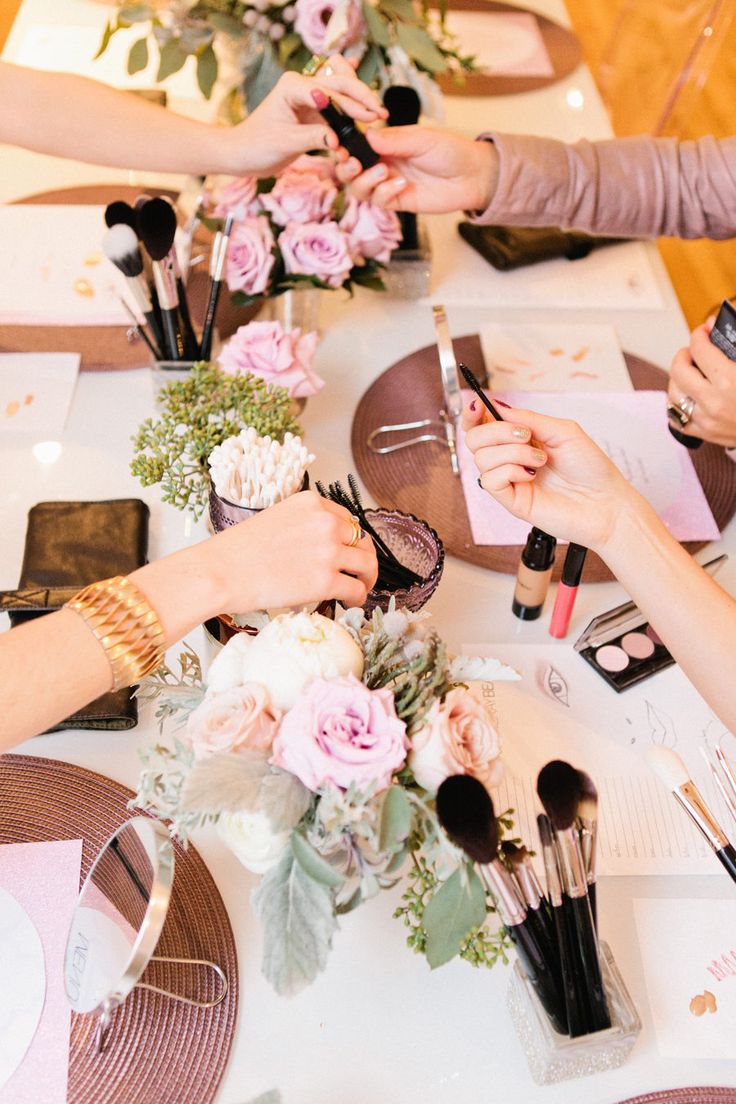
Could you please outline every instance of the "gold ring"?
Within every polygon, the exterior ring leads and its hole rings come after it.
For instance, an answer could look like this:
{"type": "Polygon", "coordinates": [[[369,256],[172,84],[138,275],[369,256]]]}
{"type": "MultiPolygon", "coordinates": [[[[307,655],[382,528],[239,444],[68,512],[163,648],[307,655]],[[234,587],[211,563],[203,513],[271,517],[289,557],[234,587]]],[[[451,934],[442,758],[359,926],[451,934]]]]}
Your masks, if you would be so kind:
{"type": "Polygon", "coordinates": [[[362,529],[357,519],[351,515],[350,520],[352,531],[352,536],[350,541],[348,542],[347,547],[352,547],[356,546],[362,536],[362,529]]]}
{"type": "Polygon", "coordinates": [[[676,405],[681,412],[681,425],[686,426],[692,419],[695,404],[695,400],[691,397],[686,395],[680,398],[676,405]]]}
{"type": "Polygon", "coordinates": [[[327,60],[327,56],[323,55],[313,54],[305,65],[302,70],[302,75],[310,77],[314,77],[327,60]]]}

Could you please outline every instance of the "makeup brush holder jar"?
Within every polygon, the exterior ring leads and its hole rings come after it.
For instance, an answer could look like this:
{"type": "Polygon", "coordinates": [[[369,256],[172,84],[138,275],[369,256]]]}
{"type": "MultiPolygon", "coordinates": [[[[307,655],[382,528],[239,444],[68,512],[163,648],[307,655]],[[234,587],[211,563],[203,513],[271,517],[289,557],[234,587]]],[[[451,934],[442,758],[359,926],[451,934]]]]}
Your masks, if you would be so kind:
{"type": "Polygon", "coordinates": [[[516,960],[507,992],[507,1005],[523,1048],[532,1077],[537,1084],[546,1085],[617,1068],[625,1063],[641,1030],[641,1021],[607,943],[600,941],[600,962],[612,1023],[609,1029],[574,1038],[559,1034],[553,1028],[520,962],[516,960]]]}
{"type": "Polygon", "coordinates": [[[431,282],[432,256],[428,232],[424,222],[420,217],[417,222],[417,231],[418,247],[414,249],[401,249],[393,252],[389,262],[381,275],[387,294],[398,298],[409,299],[423,298],[430,294],[431,282]]]}

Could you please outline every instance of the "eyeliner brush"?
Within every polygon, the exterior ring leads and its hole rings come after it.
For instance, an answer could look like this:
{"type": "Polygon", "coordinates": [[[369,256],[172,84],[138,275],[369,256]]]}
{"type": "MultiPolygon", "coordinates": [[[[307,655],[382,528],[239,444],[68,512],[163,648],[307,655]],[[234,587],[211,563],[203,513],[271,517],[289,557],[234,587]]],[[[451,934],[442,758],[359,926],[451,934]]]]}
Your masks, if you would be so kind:
{"type": "Polygon", "coordinates": [[[126,301],[122,296],[118,295],[117,297],[121,305],[128,315],[131,320],[133,332],[143,340],[155,360],[160,359],[158,351],[153,344],[142,325],[126,301]]]}
{"type": "Polygon", "coordinates": [[[564,908],[560,874],[556,854],[550,820],[545,814],[538,814],[537,821],[547,883],[547,891],[554,928],[561,982],[561,988],[564,998],[568,1031],[571,1037],[577,1037],[586,1033],[586,1014],[578,994],[575,979],[574,958],[570,944],[570,935],[564,908]]]}
{"type": "Polygon", "coordinates": [[[576,819],[582,855],[587,877],[588,893],[593,921],[597,931],[596,857],[598,821],[598,792],[588,773],[578,770],[579,790],[576,819]]]}
{"type": "Polygon", "coordinates": [[[547,764],[538,775],[537,792],[553,827],[559,852],[562,886],[566,896],[566,907],[569,915],[571,936],[577,959],[575,977],[579,993],[587,1008],[588,1031],[594,1032],[611,1027],[611,1022],[599,960],[597,940],[587,892],[587,877],[574,825],[580,786],[578,772],[568,763],[556,760],[547,764]]]}
{"type": "Polygon", "coordinates": [[[145,201],[138,210],[139,229],[142,240],[152,259],[164,261],[171,266],[176,284],[179,308],[183,333],[183,348],[184,358],[188,360],[196,359],[198,352],[198,342],[194,332],[188,307],[186,290],[178,260],[175,244],[177,222],[175,210],[166,199],[158,197],[145,201]]]}
{"type": "Polygon", "coordinates": [[[512,841],[503,840],[501,844],[501,851],[509,866],[518,886],[522,902],[526,907],[527,915],[536,927],[541,942],[547,945],[549,952],[546,956],[551,963],[555,958],[552,929],[547,912],[548,904],[527,849],[524,845],[520,847],[512,841]]]}
{"type": "Polygon", "coordinates": [[[113,226],[107,230],[102,239],[102,248],[108,258],[127,278],[128,286],[153,335],[155,347],[160,350],[162,346],[162,338],[155,319],[146,279],[143,273],[143,262],[136,234],[130,226],[121,223],[113,226]]]}
{"type": "Polygon", "coordinates": [[[494,899],[500,919],[515,945],[526,974],[556,1031],[566,1034],[566,1021],[562,997],[558,990],[552,966],[547,959],[525,909],[519,900],[510,874],[498,859],[498,829],[492,801],[484,786],[470,775],[453,775],[443,781],[437,792],[436,808],[439,821],[449,838],[473,860],[486,889],[494,899]]]}
{"type": "Polygon", "coordinates": [[[210,356],[215,317],[221,288],[230,236],[234,219],[233,215],[227,215],[223,230],[216,233],[210,258],[210,290],[203,328],[199,355],[202,360],[208,360],[210,356]]]}

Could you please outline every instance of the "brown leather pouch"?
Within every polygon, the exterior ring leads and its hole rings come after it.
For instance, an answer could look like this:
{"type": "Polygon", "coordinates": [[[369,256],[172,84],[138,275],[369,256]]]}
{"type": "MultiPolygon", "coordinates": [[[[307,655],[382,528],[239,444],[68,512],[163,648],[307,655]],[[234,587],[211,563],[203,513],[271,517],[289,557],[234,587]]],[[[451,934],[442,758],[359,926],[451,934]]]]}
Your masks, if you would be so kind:
{"type": "MultiPolygon", "coordinates": [[[[136,498],[90,502],[46,502],[37,504],[29,511],[24,556],[18,588],[14,591],[0,592],[0,610],[8,613],[13,626],[59,608],[85,586],[95,581],[132,572],[146,562],[150,511],[144,502],[136,498]]],[[[51,731],[68,728],[119,730],[133,728],[137,723],[137,705],[129,688],[107,693],[62,722],[51,731]]]]}

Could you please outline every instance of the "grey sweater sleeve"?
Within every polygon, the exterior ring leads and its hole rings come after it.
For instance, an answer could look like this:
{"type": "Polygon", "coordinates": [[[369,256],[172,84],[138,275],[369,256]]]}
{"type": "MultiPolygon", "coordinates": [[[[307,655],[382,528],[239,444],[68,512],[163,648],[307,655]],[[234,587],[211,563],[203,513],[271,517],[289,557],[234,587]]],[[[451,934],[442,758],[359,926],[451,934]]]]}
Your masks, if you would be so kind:
{"type": "Polygon", "coordinates": [[[736,138],[717,139],[708,137],[693,141],[679,141],[675,138],[631,137],[598,142],[580,141],[572,145],[544,138],[486,133],[480,138],[494,142],[499,155],[498,182],[490,205],[472,220],[482,224],[569,227],[600,235],[704,237],[720,239],[736,236],[736,138]]]}

